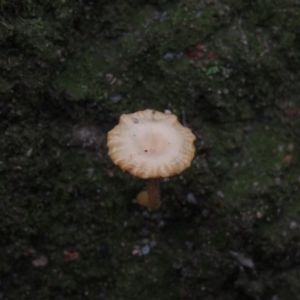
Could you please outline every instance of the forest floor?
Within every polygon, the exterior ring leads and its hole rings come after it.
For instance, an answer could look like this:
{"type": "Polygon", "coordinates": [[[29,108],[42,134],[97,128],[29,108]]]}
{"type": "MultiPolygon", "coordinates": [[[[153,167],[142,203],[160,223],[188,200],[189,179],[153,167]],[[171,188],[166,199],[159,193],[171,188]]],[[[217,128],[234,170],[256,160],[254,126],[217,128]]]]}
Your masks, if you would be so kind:
{"type": "Polygon", "coordinates": [[[2,50],[0,56],[0,115],[1,119],[0,172],[0,300],[85,299],[134,300],[141,299],[174,300],[178,299],[233,300],[248,299],[293,300],[300,299],[300,68],[300,7],[298,1],[252,1],[245,3],[237,0],[123,1],[63,1],[13,0],[0,0],[0,38],[2,50]],[[121,171],[107,156],[106,133],[117,124],[121,114],[147,109],[169,110],[178,116],[180,122],[191,129],[196,136],[196,155],[191,167],[183,173],[161,184],[162,207],[158,210],[152,211],[137,204],[134,199],[139,192],[145,189],[145,182],[121,171]]]}

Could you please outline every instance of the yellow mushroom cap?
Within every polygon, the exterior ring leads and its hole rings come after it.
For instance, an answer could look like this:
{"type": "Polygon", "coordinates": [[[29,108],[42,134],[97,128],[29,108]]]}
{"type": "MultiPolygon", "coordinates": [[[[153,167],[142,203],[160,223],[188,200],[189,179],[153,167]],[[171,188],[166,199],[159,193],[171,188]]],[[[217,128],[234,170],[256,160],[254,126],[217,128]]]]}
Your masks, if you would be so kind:
{"type": "Polygon", "coordinates": [[[110,131],[108,133],[107,145],[109,149],[108,154],[112,161],[123,170],[128,172],[137,177],[146,179],[151,178],[164,178],[179,174],[184,170],[189,167],[194,156],[195,152],[194,142],[196,138],[189,128],[182,126],[175,115],[171,114],[166,114],[153,110],[148,109],[131,114],[123,114],[120,118],[119,124],[110,131]]]}

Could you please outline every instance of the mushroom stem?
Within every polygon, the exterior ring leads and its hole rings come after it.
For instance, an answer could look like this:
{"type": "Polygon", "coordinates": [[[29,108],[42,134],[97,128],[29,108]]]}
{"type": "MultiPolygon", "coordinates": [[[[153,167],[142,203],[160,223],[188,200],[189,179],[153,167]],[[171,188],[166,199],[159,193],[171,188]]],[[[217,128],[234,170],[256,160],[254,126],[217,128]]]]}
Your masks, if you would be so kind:
{"type": "Polygon", "coordinates": [[[148,179],[146,182],[147,186],[148,200],[148,207],[154,209],[158,209],[160,206],[161,205],[160,196],[159,179],[148,179]]]}

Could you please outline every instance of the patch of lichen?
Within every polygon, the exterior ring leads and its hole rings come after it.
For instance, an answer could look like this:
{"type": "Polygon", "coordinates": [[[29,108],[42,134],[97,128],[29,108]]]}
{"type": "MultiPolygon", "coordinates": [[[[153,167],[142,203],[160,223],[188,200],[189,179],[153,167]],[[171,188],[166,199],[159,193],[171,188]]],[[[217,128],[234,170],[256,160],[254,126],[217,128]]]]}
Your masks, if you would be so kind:
{"type": "Polygon", "coordinates": [[[2,46],[0,68],[4,75],[0,81],[1,101],[0,105],[2,141],[0,145],[0,242],[2,293],[5,299],[181,299],[280,299],[297,299],[299,292],[299,273],[296,267],[299,263],[299,111],[299,7],[292,1],[258,1],[249,3],[233,0],[221,1],[140,1],[22,1],[1,1],[0,39],[2,46]],[[106,154],[105,133],[116,124],[120,114],[146,108],[169,109],[197,135],[197,153],[192,167],[181,175],[162,183],[162,209],[150,212],[132,202],[136,194],[145,187],[144,182],[122,172],[109,161],[106,154]],[[68,262],[64,250],[75,250],[80,259],[68,262]],[[32,263],[43,255],[47,257],[48,264],[36,268],[32,263]]]}

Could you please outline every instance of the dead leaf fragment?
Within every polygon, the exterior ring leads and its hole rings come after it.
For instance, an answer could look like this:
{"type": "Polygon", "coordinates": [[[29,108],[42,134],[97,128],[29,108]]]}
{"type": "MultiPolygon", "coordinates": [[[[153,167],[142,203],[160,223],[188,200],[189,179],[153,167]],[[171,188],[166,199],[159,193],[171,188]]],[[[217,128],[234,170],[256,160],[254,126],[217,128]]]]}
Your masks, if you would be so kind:
{"type": "Polygon", "coordinates": [[[64,250],[64,252],[63,253],[65,262],[69,262],[78,260],[80,258],[80,254],[76,251],[72,249],[67,249],[69,250],[64,250]]]}
{"type": "Polygon", "coordinates": [[[292,161],[292,156],[290,155],[286,155],[284,158],[284,162],[289,165],[292,161]]]}
{"type": "Polygon", "coordinates": [[[205,49],[205,45],[197,44],[199,45],[197,45],[189,50],[187,53],[187,55],[188,57],[198,59],[203,57],[204,55],[205,49]]]}

